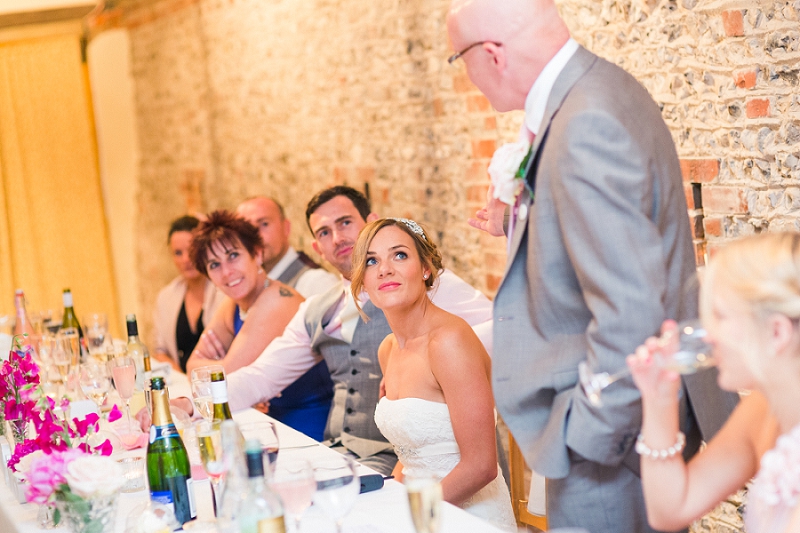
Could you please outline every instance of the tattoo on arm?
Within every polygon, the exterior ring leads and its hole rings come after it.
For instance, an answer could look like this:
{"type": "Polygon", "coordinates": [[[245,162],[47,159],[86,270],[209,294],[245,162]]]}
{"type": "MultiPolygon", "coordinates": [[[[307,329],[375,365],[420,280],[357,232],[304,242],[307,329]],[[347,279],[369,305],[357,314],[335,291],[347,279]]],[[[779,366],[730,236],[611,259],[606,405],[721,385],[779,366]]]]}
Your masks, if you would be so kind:
{"type": "Polygon", "coordinates": [[[284,287],[279,287],[279,292],[280,296],[285,297],[289,297],[293,296],[293,292],[288,289],[284,287]]]}

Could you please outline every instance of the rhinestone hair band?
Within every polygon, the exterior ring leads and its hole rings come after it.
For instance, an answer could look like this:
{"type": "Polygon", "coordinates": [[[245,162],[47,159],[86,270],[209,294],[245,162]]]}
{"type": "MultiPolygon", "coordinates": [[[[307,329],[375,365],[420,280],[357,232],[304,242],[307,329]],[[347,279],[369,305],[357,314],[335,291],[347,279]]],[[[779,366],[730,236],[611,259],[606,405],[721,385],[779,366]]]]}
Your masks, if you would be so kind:
{"type": "Polygon", "coordinates": [[[405,218],[392,218],[393,221],[401,222],[407,226],[412,232],[418,235],[427,241],[427,238],[421,226],[416,222],[412,220],[405,218]]]}

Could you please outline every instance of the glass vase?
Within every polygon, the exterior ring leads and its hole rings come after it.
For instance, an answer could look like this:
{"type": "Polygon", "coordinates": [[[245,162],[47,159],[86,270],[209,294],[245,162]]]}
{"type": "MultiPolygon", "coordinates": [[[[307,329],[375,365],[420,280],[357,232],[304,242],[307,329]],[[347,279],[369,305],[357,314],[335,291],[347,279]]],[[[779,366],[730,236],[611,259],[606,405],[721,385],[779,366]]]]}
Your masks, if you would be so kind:
{"type": "Polygon", "coordinates": [[[39,505],[37,517],[37,521],[39,529],[52,529],[56,527],[55,523],[54,518],[55,507],[48,505],[39,505]]]}
{"type": "Polygon", "coordinates": [[[58,513],[58,525],[64,525],[73,533],[113,533],[115,529],[115,513],[118,494],[88,499],[78,499],[67,501],[57,500],[56,505],[58,513]]]}
{"type": "Polygon", "coordinates": [[[28,421],[24,419],[8,419],[7,421],[10,432],[7,437],[13,447],[24,442],[27,436],[28,421]]]}

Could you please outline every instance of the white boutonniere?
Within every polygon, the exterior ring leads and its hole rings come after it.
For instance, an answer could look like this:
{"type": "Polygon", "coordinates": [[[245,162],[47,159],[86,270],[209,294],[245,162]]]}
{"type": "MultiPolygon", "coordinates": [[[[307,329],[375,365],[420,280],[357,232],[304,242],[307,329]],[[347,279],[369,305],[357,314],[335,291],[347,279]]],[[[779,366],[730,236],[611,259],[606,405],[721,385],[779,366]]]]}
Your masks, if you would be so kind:
{"type": "Polygon", "coordinates": [[[522,141],[514,143],[506,143],[495,151],[488,169],[493,187],[493,197],[510,206],[515,204],[517,198],[524,188],[524,174],[530,154],[531,145],[527,142],[522,141]]]}

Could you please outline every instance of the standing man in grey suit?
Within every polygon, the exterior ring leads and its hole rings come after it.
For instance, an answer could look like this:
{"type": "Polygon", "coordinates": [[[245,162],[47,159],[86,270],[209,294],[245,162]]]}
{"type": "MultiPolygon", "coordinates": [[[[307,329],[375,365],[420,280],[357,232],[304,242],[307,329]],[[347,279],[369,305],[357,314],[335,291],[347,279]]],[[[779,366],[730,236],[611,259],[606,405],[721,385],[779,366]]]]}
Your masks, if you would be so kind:
{"type": "MultiPolygon", "coordinates": [[[[579,526],[595,533],[631,533],[651,530],[647,523],[634,445],[641,423],[641,400],[632,380],[622,380],[603,391],[603,407],[592,407],[577,383],[577,365],[586,359],[595,370],[612,372],[625,368],[625,357],[668,318],[683,319],[696,316],[696,291],[686,289],[696,270],[678,160],[672,139],[658,108],[644,88],[622,69],[592,54],[573,41],[552,0],[454,0],[448,16],[448,32],[455,54],[450,60],[464,60],[469,77],[498,111],[525,110],[524,135],[533,140],[522,190],[511,213],[515,226],[511,236],[507,269],[494,303],[493,387],[498,408],[532,468],[547,478],[547,516],[551,527],[579,526]]],[[[723,424],[736,399],[717,388],[714,371],[685,378],[682,399],[682,429],[689,440],[684,453],[691,454],[723,424]]],[[[496,235],[502,232],[499,204],[495,199],[471,223],[496,235]]]]}

